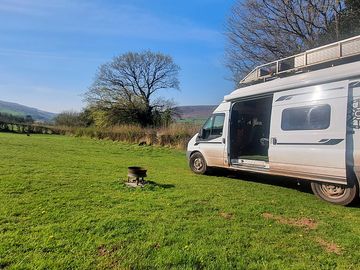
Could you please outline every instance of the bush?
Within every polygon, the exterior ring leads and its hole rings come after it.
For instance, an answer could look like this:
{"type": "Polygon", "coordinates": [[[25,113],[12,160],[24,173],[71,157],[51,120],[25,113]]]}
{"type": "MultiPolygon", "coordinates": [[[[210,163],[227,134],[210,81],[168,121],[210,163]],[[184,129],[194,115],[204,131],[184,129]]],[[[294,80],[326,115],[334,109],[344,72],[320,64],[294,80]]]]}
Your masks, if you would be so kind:
{"type": "Polygon", "coordinates": [[[59,126],[52,128],[57,134],[68,135],[79,137],[86,137],[100,139],[106,139],[114,141],[121,141],[131,143],[138,143],[142,145],[157,145],[173,147],[180,149],[185,149],[188,142],[192,136],[198,132],[200,126],[186,123],[176,123],[178,124],[173,124],[168,127],[159,129],[151,128],[145,129],[138,125],[120,125],[109,128],[89,127],[73,127],[59,126]]]}
{"type": "Polygon", "coordinates": [[[159,139],[159,145],[164,146],[170,146],[181,149],[185,149],[189,140],[193,137],[193,135],[197,133],[200,127],[197,125],[185,123],[177,123],[175,124],[171,124],[169,127],[160,129],[157,134],[157,135],[159,139]]]}
{"type": "Polygon", "coordinates": [[[94,121],[89,110],[87,109],[86,109],[81,112],[67,111],[65,111],[59,114],[54,118],[55,124],[56,126],[77,127],[87,127],[94,123],[94,121]]]}

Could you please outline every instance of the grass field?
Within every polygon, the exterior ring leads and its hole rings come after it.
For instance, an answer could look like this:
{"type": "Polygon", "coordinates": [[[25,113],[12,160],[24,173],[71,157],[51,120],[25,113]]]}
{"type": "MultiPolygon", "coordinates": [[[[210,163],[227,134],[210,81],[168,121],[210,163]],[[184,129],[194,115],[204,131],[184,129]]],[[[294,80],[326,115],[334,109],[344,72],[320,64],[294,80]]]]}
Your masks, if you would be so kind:
{"type": "Polygon", "coordinates": [[[201,126],[203,125],[208,118],[207,117],[205,118],[190,118],[178,119],[177,122],[182,123],[188,123],[195,124],[201,126]]]}
{"type": "Polygon", "coordinates": [[[16,116],[24,116],[25,118],[25,115],[16,111],[11,110],[2,108],[0,108],[0,113],[4,113],[9,114],[16,116]]]}
{"type": "Polygon", "coordinates": [[[0,134],[0,268],[25,269],[194,269],[360,269],[360,207],[345,208],[320,201],[303,187],[299,187],[293,182],[287,185],[284,179],[264,177],[253,175],[241,175],[234,179],[222,176],[201,176],[191,173],[187,166],[184,152],[165,148],[133,145],[121,143],[63,136],[0,134]],[[148,170],[148,178],[154,183],[142,189],[129,189],[122,184],[129,165],[144,165],[148,170]]]}

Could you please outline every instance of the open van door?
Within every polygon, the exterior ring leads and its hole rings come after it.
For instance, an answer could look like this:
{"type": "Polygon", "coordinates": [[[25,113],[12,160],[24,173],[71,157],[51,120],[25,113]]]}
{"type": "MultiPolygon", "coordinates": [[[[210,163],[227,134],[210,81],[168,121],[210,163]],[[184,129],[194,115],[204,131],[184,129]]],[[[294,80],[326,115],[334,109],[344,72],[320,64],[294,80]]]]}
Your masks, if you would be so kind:
{"type": "Polygon", "coordinates": [[[269,160],[270,171],[281,174],[308,179],[344,184],[346,183],[346,128],[348,93],[348,81],[343,81],[280,92],[274,94],[270,133],[269,160]]]}

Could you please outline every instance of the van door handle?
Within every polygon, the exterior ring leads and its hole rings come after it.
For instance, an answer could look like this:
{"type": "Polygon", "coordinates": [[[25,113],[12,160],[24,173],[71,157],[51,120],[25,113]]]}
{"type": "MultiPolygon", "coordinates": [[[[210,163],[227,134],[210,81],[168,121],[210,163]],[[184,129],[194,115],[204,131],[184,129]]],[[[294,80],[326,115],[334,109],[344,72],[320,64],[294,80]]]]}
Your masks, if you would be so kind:
{"type": "Polygon", "coordinates": [[[275,145],[277,144],[277,138],[276,137],[272,137],[271,140],[272,144],[275,145]]]}
{"type": "Polygon", "coordinates": [[[222,138],[222,142],[224,145],[226,141],[225,138],[222,138]]]}

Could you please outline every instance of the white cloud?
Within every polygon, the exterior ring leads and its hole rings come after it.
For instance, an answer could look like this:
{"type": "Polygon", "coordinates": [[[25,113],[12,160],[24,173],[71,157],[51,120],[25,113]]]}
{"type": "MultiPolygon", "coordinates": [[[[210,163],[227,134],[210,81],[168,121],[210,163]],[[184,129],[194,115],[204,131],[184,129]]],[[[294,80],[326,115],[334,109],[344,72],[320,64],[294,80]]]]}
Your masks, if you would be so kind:
{"type": "Polygon", "coordinates": [[[0,14],[11,14],[23,16],[22,20],[27,21],[23,18],[27,15],[29,23],[24,23],[20,25],[16,22],[13,27],[19,27],[26,30],[34,30],[73,33],[80,33],[99,36],[104,35],[108,35],[129,38],[140,38],[154,40],[174,41],[185,40],[205,42],[213,42],[221,36],[219,32],[213,29],[200,26],[189,20],[177,17],[169,17],[165,14],[158,16],[146,10],[127,4],[117,4],[111,7],[96,1],[87,1],[79,0],[75,1],[65,0],[55,0],[51,1],[39,0],[0,0],[0,14]]]}
{"type": "MultiPolygon", "coordinates": [[[[1,48],[0,46],[0,55],[9,56],[7,55],[21,57],[37,58],[35,59],[42,58],[58,60],[80,60],[86,59],[86,61],[102,62],[106,60],[107,59],[101,58],[89,57],[89,55],[77,54],[66,55],[62,53],[52,53],[43,51],[25,50],[13,49],[1,48]]],[[[0,63],[0,67],[1,69],[1,65],[0,63]]]]}
{"type": "Polygon", "coordinates": [[[48,10],[54,8],[59,7],[59,5],[55,4],[60,2],[58,1],[53,1],[33,0],[0,0],[0,13],[7,14],[5,13],[12,14],[28,15],[37,16],[41,16],[46,15],[48,10]]]}

